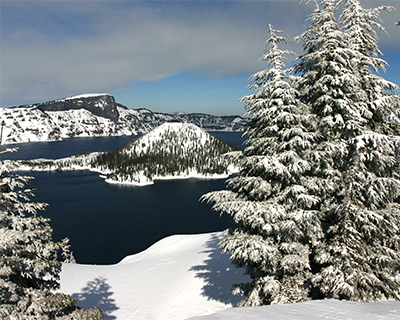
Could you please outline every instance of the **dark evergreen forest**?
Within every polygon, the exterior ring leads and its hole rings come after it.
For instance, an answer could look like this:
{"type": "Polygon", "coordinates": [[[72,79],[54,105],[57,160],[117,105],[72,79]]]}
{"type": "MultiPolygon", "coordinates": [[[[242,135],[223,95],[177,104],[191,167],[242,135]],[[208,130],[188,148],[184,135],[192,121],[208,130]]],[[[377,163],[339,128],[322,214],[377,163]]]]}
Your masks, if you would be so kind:
{"type": "Polygon", "coordinates": [[[206,175],[227,173],[227,168],[230,163],[229,160],[220,155],[239,150],[235,145],[223,143],[223,141],[210,135],[203,141],[198,141],[198,137],[195,132],[185,130],[181,131],[168,130],[161,133],[158,138],[150,141],[143,137],[134,140],[117,149],[106,152],[101,154],[92,161],[91,166],[109,170],[113,172],[108,177],[112,179],[116,177],[122,178],[138,174],[142,174],[149,178],[156,176],[172,176],[191,171],[206,175]]]}

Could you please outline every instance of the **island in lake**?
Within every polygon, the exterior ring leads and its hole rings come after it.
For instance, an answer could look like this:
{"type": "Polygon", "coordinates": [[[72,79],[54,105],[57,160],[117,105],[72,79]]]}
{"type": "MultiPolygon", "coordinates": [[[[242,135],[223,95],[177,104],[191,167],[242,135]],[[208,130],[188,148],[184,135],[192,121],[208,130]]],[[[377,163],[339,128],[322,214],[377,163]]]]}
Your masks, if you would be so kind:
{"type": "Polygon", "coordinates": [[[150,185],[157,179],[198,178],[224,178],[238,170],[233,157],[225,156],[227,154],[233,154],[240,151],[236,146],[226,143],[193,124],[187,123],[165,123],[146,134],[125,144],[120,148],[104,152],[93,152],[60,159],[45,159],[23,160],[15,161],[20,170],[48,171],[53,170],[89,170],[97,172],[109,183],[140,185],[150,185]]]}

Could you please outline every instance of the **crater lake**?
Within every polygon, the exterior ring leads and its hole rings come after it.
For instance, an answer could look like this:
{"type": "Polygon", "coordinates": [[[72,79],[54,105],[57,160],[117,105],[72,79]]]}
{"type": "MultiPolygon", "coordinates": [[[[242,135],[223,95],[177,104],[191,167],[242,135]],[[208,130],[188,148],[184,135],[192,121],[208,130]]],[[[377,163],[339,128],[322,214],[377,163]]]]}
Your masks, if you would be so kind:
{"type": "MultiPolygon", "coordinates": [[[[98,173],[82,170],[84,171],[18,172],[35,177],[30,184],[38,190],[32,201],[49,203],[46,210],[38,213],[51,219],[51,225],[54,230],[53,236],[54,242],[68,237],[77,263],[86,264],[116,264],[126,256],[143,251],[159,240],[168,236],[178,234],[192,234],[221,231],[233,225],[233,219],[227,215],[220,216],[218,212],[212,212],[210,204],[199,202],[199,197],[208,192],[225,188],[225,179],[195,179],[157,180],[154,185],[140,187],[105,183],[98,173]]],[[[135,138],[135,136],[76,138],[58,142],[38,142],[4,146],[2,147],[19,147],[19,152],[3,154],[1,159],[14,159],[59,158],[92,151],[104,151],[114,149],[135,138]]],[[[240,132],[212,132],[212,134],[227,142],[231,142],[241,148],[245,139],[240,132]]]]}

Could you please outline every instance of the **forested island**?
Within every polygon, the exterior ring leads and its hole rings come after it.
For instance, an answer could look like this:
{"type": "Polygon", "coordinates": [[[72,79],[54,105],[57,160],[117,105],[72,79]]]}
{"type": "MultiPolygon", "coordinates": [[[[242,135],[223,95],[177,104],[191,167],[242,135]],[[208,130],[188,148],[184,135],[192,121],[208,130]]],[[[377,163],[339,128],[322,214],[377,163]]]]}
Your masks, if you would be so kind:
{"type": "Polygon", "coordinates": [[[146,134],[129,142],[119,148],[105,152],[94,152],[61,159],[45,159],[23,160],[18,161],[20,170],[34,170],[38,171],[55,170],[89,170],[99,172],[106,182],[111,183],[142,185],[152,184],[155,179],[200,177],[207,178],[215,178],[226,177],[237,170],[232,157],[224,157],[223,154],[235,152],[239,150],[236,146],[226,143],[194,125],[187,123],[166,123],[146,134]]]}

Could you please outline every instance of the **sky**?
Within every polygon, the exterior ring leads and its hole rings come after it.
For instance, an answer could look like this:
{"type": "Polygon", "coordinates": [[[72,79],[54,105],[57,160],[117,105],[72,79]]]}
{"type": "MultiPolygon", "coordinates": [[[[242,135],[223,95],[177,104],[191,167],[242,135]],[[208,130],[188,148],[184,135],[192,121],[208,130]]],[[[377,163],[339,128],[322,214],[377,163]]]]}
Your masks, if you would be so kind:
{"type": "MultiPolygon", "coordinates": [[[[44,1],[28,0],[0,0],[0,25],[1,29],[0,48],[0,107],[6,107],[43,102],[86,93],[110,93],[118,102],[132,109],[145,108],[159,112],[199,112],[217,115],[242,115],[246,112],[238,99],[253,92],[247,88],[251,74],[266,68],[259,60],[264,52],[269,22],[277,29],[284,30],[290,38],[300,34],[305,30],[304,21],[313,10],[313,5],[295,0],[221,1],[181,1],[91,0],[71,1],[51,0],[44,1]]],[[[390,37],[380,32],[379,47],[390,66],[382,77],[400,85],[400,26],[395,26],[395,22],[400,20],[400,2],[396,0],[360,0],[364,8],[386,5],[397,7],[397,11],[390,13],[382,12],[383,23],[390,37]]],[[[299,44],[294,43],[289,48],[298,54],[302,54],[299,44]]]]}

